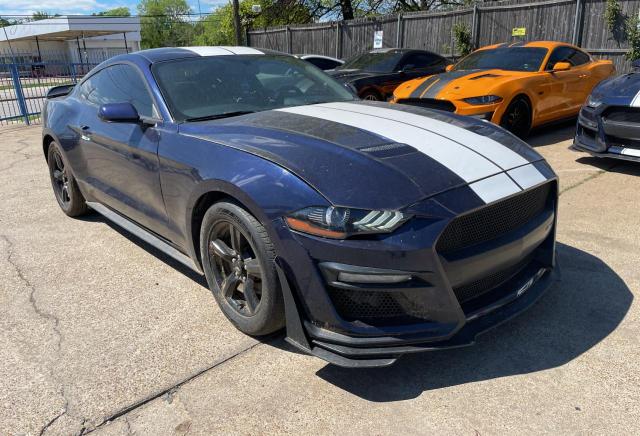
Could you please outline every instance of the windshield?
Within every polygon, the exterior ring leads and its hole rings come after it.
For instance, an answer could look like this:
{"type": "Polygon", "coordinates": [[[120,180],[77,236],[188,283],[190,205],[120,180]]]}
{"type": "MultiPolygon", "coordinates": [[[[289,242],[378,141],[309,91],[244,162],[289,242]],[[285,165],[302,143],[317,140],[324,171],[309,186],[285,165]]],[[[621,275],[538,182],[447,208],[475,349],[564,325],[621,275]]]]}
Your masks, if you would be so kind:
{"type": "Polygon", "coordinates": [[[547,49],[539,47],[506,47],[484,50],[479,50],[470,54],[455,65],[454,70],[494,69],[499,69],[511,71],[526,71],[531,72],[538,71],[547,53],[547,49]]]}
{"type": "Polygon", "coordinates": [[[176,121],[194,121],[232,116],[284,107],[336,101],[348,101],[356,99],[346,88],[309,63],[289,56],[273,55],[233,55],[182,59],[154,64],[152,70],[172,114],[176,121]]]}
{"type": "Polygon", "coordinates": [[[393,51],[389,51],[387,52],[379,52],[365,53],[357,56],[349,60],[337,69],[343,70],[354,69],[359,69],[370,72],[382,72],[382,73],[395,71],[396,67],[403,56],[403,52],[393,51]]]}

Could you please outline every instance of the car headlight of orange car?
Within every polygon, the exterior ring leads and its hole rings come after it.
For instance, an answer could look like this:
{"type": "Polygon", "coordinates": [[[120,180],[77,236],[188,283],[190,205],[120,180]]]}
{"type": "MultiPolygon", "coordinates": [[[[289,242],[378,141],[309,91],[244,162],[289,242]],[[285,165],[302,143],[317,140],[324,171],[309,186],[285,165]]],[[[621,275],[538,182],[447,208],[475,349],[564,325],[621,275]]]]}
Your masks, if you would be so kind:
{"type": "Polygon", "coordinates": [[[462,99],[466,102],[473,105],[485,105],[497,103],[503,99],[499,96],[495,95],[485,95],[483,96],[473,97],[462,99]]]}

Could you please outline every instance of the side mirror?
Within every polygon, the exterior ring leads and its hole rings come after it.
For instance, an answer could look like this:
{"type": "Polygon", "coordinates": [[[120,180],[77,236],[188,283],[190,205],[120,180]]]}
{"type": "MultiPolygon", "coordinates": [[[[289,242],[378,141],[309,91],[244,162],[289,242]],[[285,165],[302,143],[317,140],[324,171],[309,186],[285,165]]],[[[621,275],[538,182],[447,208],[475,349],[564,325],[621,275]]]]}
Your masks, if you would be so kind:
{"type": "Polygon", "coordinates": [[[140,117],[135,107],[130,102],[124,102],[120,103],[111,103],[105,104],[100,107],[98,115],[103,121],[125,123],[137,123],[140,121],[140,117]]]}
{"type": "Polygon", "coordinates": [[[640,59],[636,59],[638,60],[634,60],[631,65],[634,70],[640,70],[640,59]]]}
{"type": "Polygon", "coordinates": [[[566,71],[571,69],[571,64],[568,62],[558,62],[554,65],[553,70],[554,71],[566,71]]]}
{"type": "Polygon", "coordinates": [[[449,72],[453,70],[454,66],[453,64],[450,64],[446,66],[445,69],[446,72],[449,72]]]}

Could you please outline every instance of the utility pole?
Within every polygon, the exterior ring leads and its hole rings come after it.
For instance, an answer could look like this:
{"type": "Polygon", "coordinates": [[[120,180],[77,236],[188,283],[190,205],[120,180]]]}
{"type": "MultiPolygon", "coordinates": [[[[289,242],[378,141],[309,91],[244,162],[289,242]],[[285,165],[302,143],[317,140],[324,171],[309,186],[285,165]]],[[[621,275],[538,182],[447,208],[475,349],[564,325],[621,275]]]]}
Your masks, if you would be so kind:
{"type": "Polygon", "coordinates": [[[235,41],[237,46],[242,45],[242,38],[241,23],[239,9],[239,0],[232,0],[233,17],[235,36],[235,41]]]}

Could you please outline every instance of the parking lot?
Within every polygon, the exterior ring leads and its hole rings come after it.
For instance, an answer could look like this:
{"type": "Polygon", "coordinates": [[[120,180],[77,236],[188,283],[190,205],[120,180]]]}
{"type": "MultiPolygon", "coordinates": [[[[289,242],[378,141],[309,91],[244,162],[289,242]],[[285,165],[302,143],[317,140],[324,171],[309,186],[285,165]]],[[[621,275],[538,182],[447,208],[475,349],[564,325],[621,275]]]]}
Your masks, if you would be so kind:
{"type": "Polygon", "coordinates": [[[536,306],[516,319],[481,337],[474,347],[403,357],[394,367],[372,370],[346,370],[293,351],[278,334],[261,342],[237,332],[218,309],[202,278],[96,215],[71,220],[60,211],[52,193],[40,144],[40,127],[6,127],[0,131],[0,290],[0,434],[217,434],[450,434],[479,435],[516,432],[532,434],[640,434],[640,267],[639,205],[640,201],[640,165],[591,158],[568,150],[574,128],[571,122],[533,134],[529,141],[546,157],[561,179],[558,243],[560,277],[536,306]]]}

